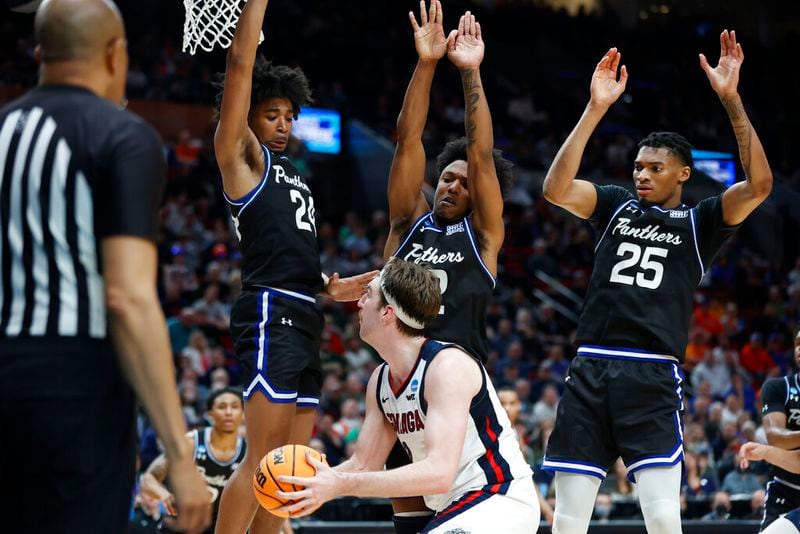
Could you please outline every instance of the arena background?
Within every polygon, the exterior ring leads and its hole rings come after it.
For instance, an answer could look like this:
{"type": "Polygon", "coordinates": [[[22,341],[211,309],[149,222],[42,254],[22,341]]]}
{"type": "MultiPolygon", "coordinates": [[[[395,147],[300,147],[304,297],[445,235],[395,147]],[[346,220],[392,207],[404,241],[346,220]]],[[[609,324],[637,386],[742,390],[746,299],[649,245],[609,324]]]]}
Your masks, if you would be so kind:
{"type": "MultiPolygon", "coordinates": [[[[610,46],[618,46],[631,75],[626,93],[605,118],[587,148],[580,175],[597,182],[630,186],[631,164],[637,140],[652,130],[670,129],[685,134],[697,149],[732,154],[738,179],[742,177],[730,124],[697,62],[698,51],[717,61],[721,29],[735,29],[746,53],[739,90],[767,152],[775,178],[773,193],[725,248],[698,289],[686,364],[688,405],[684,418],[689,474],[684,490],[686,532],[755,532],[767,469],[757,463],[746,473],[735,472],[736,451],[743,441],[761,438],[758,392],[764,378],[796,372],[791,350],[793,328],[800,324],[800,136],[800,74],[795,64],[800,28],[800,2],[739,1],[444,0],[446,30],[469,8],[482,24],[487,51],[482,73],[494,119],[496,143],[516,164],[516,183],[506,203],[506,241],[499,260],[499,283],[488,319],[492,353],[488,366],[496,385],[513,385],[524,399],[520,430],[539,486],[552,499],[551,479],[539,469],[568,362],[575,352],[571,342],[592,262],[593,234],[587,225],[543,201],[540,185],[549,163],[586,104],[593,65],[610,46]]],[[[211,109],[214,75],[224,67],[224,52],[191,56],[180,53],[184,9],[178,0],[120,0],[127,25],[131,63],[128,88],[129,108],[157,126],[165,141],[170,179],[162,213],[159,290],[168,321],[178,373],[176,380],[189,426],[202,426],[204,399],[213,388],[241,382],[227,330],[228,313],[239,288],[239,255],[213,158],[211,109]]],[[[312,82],[316,107],[337,111],[341,117],[341,153],[319,154],[297,140],[289,151],[310,181],[318,202],[317,223],[324,271],[348,275],[380,266],[387,226],[385,193],[396,119],[416,58],[406,12],[419,7],[416,0],[375,1],[271,0],[267,13],[262,54],[277,62],[302,66],[312,82]]],[[[335,464],[348,456],[363,414],[363,389],[377,356],[358,340],[354,306],[324,301],[324,396],[313,443],[335,464]]],[[[36,84],[31,16],[3,12],[0,24],[0,105],[36,84]]],[[[424,140],[429,158],[435,156],[446,141],[463,134],[463,94],[456,70],[444,59],[438,67],[424,140]]],[[[389,532],[389,501],[342,499],[326,505],[312,520],[297,523],[296,532],[389,532]]],[[[602,484],[602,499],[612,502],[610,517],[596,517],[591,532],[643,532],[634,488],[625,482],[624,468],[602,484]]],[[[683,194],[687,204],[723,190],[723,184],[696,171],[683,194]]],[[[140,460],[145,467],[160,451],[144,414],[140,417],[140,460]]],[[[136,532],[152,532],[151,509],[138,509],[131,524],[136,532]]],[[[437,178],[429,165],[428,182],[437,178]]]]}

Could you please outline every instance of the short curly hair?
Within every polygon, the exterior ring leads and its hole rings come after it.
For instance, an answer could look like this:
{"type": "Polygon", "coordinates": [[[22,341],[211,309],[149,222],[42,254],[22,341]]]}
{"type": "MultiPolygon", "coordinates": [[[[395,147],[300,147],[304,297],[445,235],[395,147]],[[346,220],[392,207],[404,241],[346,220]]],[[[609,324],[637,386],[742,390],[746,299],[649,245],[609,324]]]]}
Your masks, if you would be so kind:
{"type": "MultiPolygon", "coordinates": [[[[454,161],[462,160],[467,161],[468,157],[467,152],[468,142],[466,137],[461,137],[446,144],[436,159],[436,165],[437,179],[440,177],[444,169],[454,161]]],[[[514,164],[503,156],[503,152],[498,149],[493,149],[493,155],[494,163],[502,194],[504,199],[511,185],[513,177],[513,170],[514,164]]]]}
{"type": "MultiPolygon", "coordinates": [[[[282,65],[275,65],[260,54],[256,59],[253,69],[250,109],[271,98],[287,98],[292,104],[296,120],[302,107],[312,102],[311,91],[308,79],[300,67],[292,68],[282,65]]],[[[214,85],[218,90],[215,100],[214,113],[214,120],[218,122],[224,87],[225,74],[220,72],[214,85]]]]}
{"type": "Polygon", "coordinates": [[[693,168],[692,146],[686,138],[679,134],[672,132],[652,132],[638,143],[638,147],[662,148],[666,149],[679,158],[680,161],[685,165],[693,168]]]}

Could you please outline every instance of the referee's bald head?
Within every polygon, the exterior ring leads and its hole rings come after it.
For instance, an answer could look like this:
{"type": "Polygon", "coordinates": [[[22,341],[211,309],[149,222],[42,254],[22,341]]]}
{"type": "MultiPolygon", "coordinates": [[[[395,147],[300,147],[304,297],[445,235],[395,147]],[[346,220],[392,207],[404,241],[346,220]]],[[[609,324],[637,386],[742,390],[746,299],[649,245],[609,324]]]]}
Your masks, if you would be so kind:
{"type": "Polygon", "coordinates": [[[35,19],[35,37],[39,47],[39,57],[43,64],[64,61],[90,61],[102,58],[118,40],[124,41],[125,35],[122,17],[116,5],[111,0],[45,0],[38,8],[35,19]]]}

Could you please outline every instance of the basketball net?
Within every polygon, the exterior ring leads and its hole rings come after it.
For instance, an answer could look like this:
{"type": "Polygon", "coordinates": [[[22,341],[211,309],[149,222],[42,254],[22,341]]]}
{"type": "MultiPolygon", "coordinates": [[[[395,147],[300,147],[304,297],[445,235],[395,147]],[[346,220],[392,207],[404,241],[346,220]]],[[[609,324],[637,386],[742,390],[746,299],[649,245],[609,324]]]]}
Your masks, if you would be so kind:
{"type": "MultiPolygon", "coordinates": [[[[186,16],[184,26],[183,51],[194,55],[198,47],[209,53],[218,45],[222,48],[228,48],[231,44],[236,25],[243,7],[247,0],[184,0],[184,4],[186,16]]],[[[259,40],[259,44],[265,39],[262,31],[259,40]]]]}

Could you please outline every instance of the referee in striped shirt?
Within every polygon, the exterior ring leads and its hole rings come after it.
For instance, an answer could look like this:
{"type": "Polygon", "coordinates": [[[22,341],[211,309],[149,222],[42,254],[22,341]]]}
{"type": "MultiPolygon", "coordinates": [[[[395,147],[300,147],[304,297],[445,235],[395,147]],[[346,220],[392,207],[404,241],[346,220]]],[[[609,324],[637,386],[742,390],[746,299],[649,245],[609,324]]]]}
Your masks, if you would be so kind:
{"type": "Polygon", "coordinates": [[[10,532],[118,533],[125,532],[135,471],[135,413],[132,386],[150,416],[167,451],[179,512],[177,528],[198,532],[209,520],[208,491],[194,465],[179,404],[165,323],[155,289],[157,215],[164,182],[164,164],[159,137],[147,124],[119,107],[124,95],[128,61],[123,21],[111,0],[45,0],[36,12],[35,27],[40,74],[39,86],[0,110],[0,424],[7,434],[0,441],[0,473],[14,489],[0,500],[2,530],[10,532]]]}

